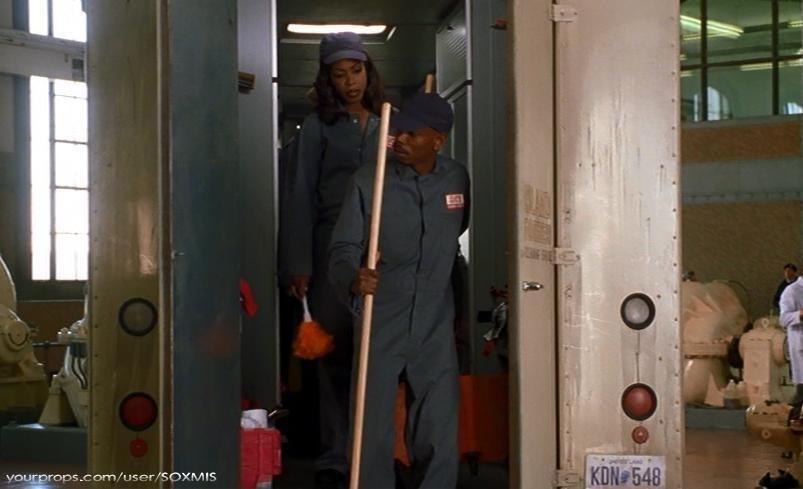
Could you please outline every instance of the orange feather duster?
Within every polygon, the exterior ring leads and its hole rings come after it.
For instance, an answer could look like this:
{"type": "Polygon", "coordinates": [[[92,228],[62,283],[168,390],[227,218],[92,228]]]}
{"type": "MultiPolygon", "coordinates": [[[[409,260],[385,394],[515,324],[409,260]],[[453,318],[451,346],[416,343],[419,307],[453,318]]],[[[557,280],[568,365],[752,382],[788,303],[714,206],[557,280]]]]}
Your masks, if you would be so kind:
{"type": "Polygon", "coordinates": [[[334,348],[333,336],[326,332],[319,323],[313,320],[310,314],[306,297],[302,300],[304,308],[304,321],[299,325],[293,345],[293,354],[301,359],[310,360],[316,359],[324,356],[331,352],[334,348]]]}

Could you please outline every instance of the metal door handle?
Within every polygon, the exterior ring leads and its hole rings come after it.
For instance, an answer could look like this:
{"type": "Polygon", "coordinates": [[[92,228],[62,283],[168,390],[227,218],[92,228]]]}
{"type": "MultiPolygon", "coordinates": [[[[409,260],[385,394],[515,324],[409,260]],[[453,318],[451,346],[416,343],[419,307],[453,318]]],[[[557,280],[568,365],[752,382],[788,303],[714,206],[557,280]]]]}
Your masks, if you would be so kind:
{"type": "Polygon", "coordinates": [[[543,289],[543,285],[537,282],[531,281],[525,281],[523,282],[522,283],[522,290],[525,291],[533,291],[533,290],[537,291],[543,289]]]}

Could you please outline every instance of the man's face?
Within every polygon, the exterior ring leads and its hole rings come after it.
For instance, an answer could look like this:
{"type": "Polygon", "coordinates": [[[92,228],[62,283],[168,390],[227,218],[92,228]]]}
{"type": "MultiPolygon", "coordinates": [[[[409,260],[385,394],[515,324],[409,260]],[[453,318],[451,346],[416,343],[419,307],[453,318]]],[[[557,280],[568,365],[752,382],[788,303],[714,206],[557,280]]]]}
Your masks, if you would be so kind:
{"type": "Polygon", "coordinates": [[[446,139],[446,135],[428,127],[424,127],[410,132],[399,132],[396,136],[393,148],[398,160],[402,163],[408,165],[430,161],[435,157],[442,147],[446,139]]]}
{"type": "Polygon", "coordinates": [[[786,267],[785,269],[784,267],[784,275],[787,281],[790,281],[795,279],[797,275],[797,272],[795,271],[790,267],[786,267]]]}

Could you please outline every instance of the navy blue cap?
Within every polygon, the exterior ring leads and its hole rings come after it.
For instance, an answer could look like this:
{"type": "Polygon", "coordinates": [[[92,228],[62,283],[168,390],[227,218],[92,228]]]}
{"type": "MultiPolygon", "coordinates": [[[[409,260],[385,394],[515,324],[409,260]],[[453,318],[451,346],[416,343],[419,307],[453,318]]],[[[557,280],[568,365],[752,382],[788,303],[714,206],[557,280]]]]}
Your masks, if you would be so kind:
{"type": "Polygon", "coordinates": [[[350,32],[342,32],[324,35],[320,43],[320,61],[328,65],[343,59],[354,59],[362,61],[367,61],[367,54],[360,38],[356,33],[350,32]]]}
{"type": "Polygon", "coordinates": [[[391,127],[399,132],[411,132],[424,127],[429,127],[443,133],[448,133],[451,129],[453,122],[453,112],[449,103],[437,94],[418,92],[407,99],[402,105],[401,109],[391,116],[391,127]]]}

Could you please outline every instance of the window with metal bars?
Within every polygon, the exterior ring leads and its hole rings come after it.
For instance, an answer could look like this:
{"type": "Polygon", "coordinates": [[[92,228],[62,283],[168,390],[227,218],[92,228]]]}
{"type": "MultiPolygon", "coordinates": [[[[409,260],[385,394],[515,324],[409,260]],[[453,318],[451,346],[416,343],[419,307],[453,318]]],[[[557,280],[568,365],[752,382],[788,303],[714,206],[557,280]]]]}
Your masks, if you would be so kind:
{"type": "MultiPolygon", "coordinates": [[[[28,118],[30,167],[30,241],[30,280],[34,282],[79,282],[88,279],[88,209],[87,88],[85,83],[31,76],[28,85],[28,118]]],[[[86,42],[86,17],[80,0],[28,0],[28,29],[31,33],[82,42],[86,42]]]]}
{"type": "Polygon", "coordinates": [[[682,120],[687,121],[712,121],[739,118],[803,113],[801,98],[803,17],[801,0],[681,0],[680,4],[682,120]]]}

